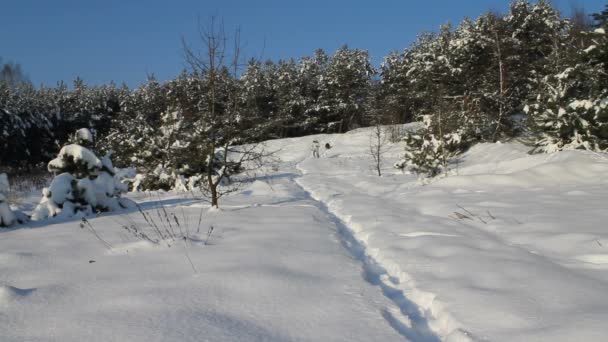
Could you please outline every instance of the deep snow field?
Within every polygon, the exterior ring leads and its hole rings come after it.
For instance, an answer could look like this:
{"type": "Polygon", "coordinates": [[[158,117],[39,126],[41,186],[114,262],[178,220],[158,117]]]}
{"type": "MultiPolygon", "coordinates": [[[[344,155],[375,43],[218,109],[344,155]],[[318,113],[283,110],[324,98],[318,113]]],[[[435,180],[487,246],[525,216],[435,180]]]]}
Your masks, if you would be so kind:
{"type": "MultiPolygon", "coordinates": [[[[88,220],[105,244],[77,219],[34,222],[0,231],[0,341],[466,341],[604,341],[608,335],[608,156],[590,152],[567,151],[549,155],[527,155],[529,148],[517,142],[476,145],[454,164],[450,176],[426,181],[392,168],[403,152],[402,144],[390,144],[383,166],[383,177],[375,176],[369,151],[370,129],[361,129],[341,135],[324,135],[269,141],[266,148],[276,150],[281,161],[239,192],[220,200],[220,210],[209,210],[207,203],[188,193],[135,193],[128,195],[154,216],[164,209],[176,215],[190,240],[157,245],[136,238],[121,226],[137,223],[147,225],[138,210],[109,213],[88,220]],[[313,139],[334,146],[318,159],[310,158],[313,139]]],[[[40,196],[24,198],[26,208],[38,200],[40,196]]]]}

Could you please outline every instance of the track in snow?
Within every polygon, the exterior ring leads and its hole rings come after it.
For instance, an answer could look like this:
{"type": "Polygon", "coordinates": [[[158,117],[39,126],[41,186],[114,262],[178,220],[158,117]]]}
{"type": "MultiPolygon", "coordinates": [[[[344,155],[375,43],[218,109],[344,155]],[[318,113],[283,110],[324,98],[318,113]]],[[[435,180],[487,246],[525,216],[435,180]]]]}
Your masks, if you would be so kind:
{"type": "Polygon", "coordinates": [[[325,203],[316,199],[301,185],[297,181],[297,177],[292,177],[293,183],[297,185],[306,195],[306,199],[310,201],[329,218],[330,221],[336,226],[340,242],[351,254],[355,258],[362,264],[363,276],[365,280],[371,284],[380,288],[384,296],[391,300],[399,309],[389,308],[385,308],[382,312],[384,319],[398,332],[409,340],[417,342],[438,342],[442,340],[430,328],[427,320],[422,313],[418,305],[407,298],[403,291],[393,286],[398,280],[390,275],[385,268],[378,264],[372,257],[367,254],[365,245],[356,239],[351,228],[330,210],[325,203]]]}

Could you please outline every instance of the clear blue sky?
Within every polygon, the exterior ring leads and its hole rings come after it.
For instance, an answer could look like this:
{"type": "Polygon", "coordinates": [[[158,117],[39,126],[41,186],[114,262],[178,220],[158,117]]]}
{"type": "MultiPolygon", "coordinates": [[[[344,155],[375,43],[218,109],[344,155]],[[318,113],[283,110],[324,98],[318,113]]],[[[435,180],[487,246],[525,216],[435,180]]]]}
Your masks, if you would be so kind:
{"type": "MultiPolygon", "coordinates": [[[[323,0],[288,1],[238,0],[195,1],[191,0],[151,0],[147,1],[123,0],[2,0],[0,7],[0,59],[20,63],[31,80],[36,84],[54,85],[59,80],[71,81],[79,74],[87,83],[96,84],[124,81],[134,87],[143,81],[148,73],[153,73],[161,80],[171,79],[184,68],[181,50],[181,37],[194,41],[199,16],[204,20],[212,15],[223,17],[227,32],[240,25],[246,54],[252,57],[277,59],[310,55],[318,47],[330,53],[345,43],[352,47],[368,49],[376,66],[390,50],[400,50],[408,46],[420,32],[436,30],[440,24],[449,21],[456,23],[466,16],[474,17],[491,9],[505,13],[510,2],[506,0],[398,0],[391,1],[323,0]]],[[[567,15],[573,4],[583,7],[589,13],[596,12],[603,8],[606,0],[552,0],[567,15]]]]}

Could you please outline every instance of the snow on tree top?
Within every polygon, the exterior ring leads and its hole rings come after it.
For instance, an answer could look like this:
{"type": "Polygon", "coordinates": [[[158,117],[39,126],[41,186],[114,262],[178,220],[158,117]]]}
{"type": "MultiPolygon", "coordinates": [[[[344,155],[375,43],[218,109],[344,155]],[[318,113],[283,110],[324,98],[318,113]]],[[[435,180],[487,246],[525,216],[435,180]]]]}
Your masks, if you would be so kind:
{"type": "Polygon", "coordinates": [[[76,138],[80,141],[84,141],[92,143],[93,141],[93,136],[89,129],[85,128],[80,128],[82,129],[77,130],[76,134],[76,138]]]}
{"type": "Polygon", "coordinates": [[[49,187],[46,195],[52,198],[53,201],[57,203],[63,203],[67,200],[73,199],[72,188],[72,183],[75,179],[72,175],[66,172],[61,174],[54,178],[49,187]]]}
{"type": "Polygon", "coordinates": [[[81,161],[86,164],[88,169],[98,168],[102,168],[102,163],[93,152],[86,148],[76,144],[71,144],[63,147],[60,151],[59,155],[54,159],[49,162],[48,167],[49,171],[57,170],[58,169],[62,169],[66,167],[66,157],[71,156],[75,162],[81,161]]]}
{"type": "Polygon", "coordinates": [[[581,108],[581,107],[588,110],[594,106],[593,102],[588,100],[574,100],[576,101],[572,101],[568,106],[573,109],[581,108]]]}
{"type": "Polygon", "coordinates": [[[109,172],[112,174],[116,173],[110,158],[111,157],[111,153],[107,153],[101,160],[101,162],[102,166],[106,168],[108,172],[109,172]]]}
{"type": "Polygon", "coordinates": [[[588,53],[596,49],[598,47],[595,45],[590,45],[589,47],[584,50],[582,50],[586,53],[588,53]]]}

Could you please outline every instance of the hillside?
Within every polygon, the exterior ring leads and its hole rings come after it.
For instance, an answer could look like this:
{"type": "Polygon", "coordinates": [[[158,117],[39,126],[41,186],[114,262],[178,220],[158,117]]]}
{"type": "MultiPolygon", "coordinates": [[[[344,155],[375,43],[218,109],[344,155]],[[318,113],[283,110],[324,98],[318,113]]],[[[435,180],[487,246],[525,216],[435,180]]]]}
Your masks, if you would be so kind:
{"type": "Polygon", "coordinates": [[[218,210],[211,210],[195,193],[131,193],[129,197],[139,203],[148,218],[159,217],[166,211],[176,215],[189,240],[154,243],[133,235],[124,226],[146,227],[145,219],[138,210],[102,214],[81,227],[78,219],[40,221],[0,231],[0,329],[4,341],[168,341],[270,341],[531,341],[603,340],[608,313],[608,239],[606,201],[608,197],[608,156],[592,152],[570,151],[539,155],[527,155],[528,147],[516,142],[477,145],[460,157],[448,177],[423,180],[392,168],[403,152],[402,144],[390,144],[383,166],[383,177],[375,176],[369,154],[370,129],[361,129],[340,135],[320,135],[268,141],[266,147],[277,152],[280,162],[235,194],[225,198],[218,210]],[[311,158],[312,140],[333,146],[328,150],[322,149],[321,158],[311,158]]]}

